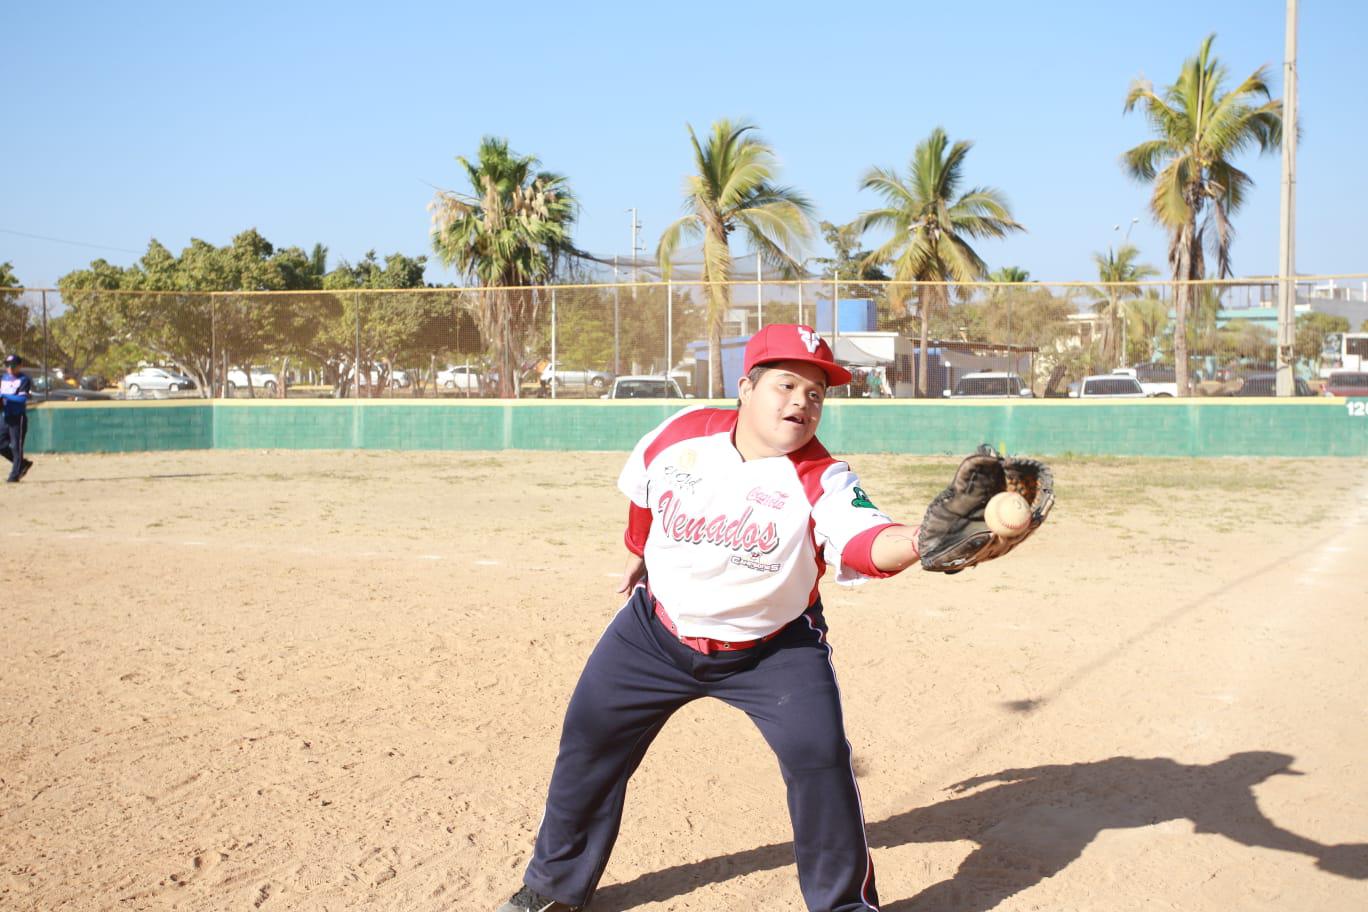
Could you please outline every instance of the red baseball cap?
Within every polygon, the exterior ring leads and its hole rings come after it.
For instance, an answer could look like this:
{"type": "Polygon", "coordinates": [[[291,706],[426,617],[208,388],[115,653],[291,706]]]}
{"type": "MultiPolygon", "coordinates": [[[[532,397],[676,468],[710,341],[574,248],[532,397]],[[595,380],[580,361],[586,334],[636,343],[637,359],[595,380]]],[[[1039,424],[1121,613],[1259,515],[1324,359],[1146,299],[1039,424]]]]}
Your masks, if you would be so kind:
{"type": "Polygon", "coordinates": [[[852,377],[850,372],[835,362],[832,349],[812,327],[800,324],[769,324],[752,336],[745,348],[743,373],[749,373],[753,367],[780,361],[801,361],[816,365],[826,374],[828,386],[837,386],[849,383],[852,377]]]}

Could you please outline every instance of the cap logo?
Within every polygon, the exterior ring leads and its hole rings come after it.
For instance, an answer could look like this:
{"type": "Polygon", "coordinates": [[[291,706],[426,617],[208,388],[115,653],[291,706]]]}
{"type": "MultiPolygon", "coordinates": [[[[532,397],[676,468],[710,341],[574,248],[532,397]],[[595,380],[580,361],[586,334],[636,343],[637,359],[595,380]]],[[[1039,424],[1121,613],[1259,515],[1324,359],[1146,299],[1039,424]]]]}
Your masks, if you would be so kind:
{"type": "Polygon", "coordinates": [[[818,334],[813,330],[807,327],[800,326],[797,331],[800,338],[810,353],[815,353],[822,340],[818,334]]]}

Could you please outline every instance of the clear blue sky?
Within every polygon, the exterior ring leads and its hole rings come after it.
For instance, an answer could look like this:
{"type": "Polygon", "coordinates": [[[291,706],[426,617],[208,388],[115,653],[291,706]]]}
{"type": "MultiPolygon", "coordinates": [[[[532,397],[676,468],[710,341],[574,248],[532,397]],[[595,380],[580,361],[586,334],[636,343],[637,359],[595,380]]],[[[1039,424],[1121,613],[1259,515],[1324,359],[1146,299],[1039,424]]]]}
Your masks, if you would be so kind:
{"type": "MultiPolygon", "coordinates": [[[[327,244],[333,256],[356,260],[368,250],[426,254],[430,185],[461,186],[453,156],[474,154],[482,134],[499,135],[569,178],[583,206],[575,238],[583,248],[609,255],[628,251],[630,207],[638,207],[647,251],[680,211],[680,185],[691,164],[685,124],[704,130],[718,116],[752,119],[781,156],[783,181],[809,194],[823,219],[843,222],[876,202],[856,185],[871,164],[904,168],[915,144],[937,125],[976,144],[967,161],[967,181],[1001,188],[1029,233],[979,248],[991,266],[1020,265],[1046,281],[1093,278],[1090,254],[1116,241],[1134,216],[1141,217],[1131,236],[1148,262],[1164,267],[1165,240],[1146,213],[1147,190],[1124,177],[1117,158],[1147,134],[1141,115],[1121,113],[1127,87],[1138,75],[1168,84],[1209,31],[1236,81],[1263,64],[1281,96],[1284,0],[1157,0],[1140,6],[1093,2],[784,4],[702,0],[689,4],[237,3],[233,4],[46,2],[7,5],[0,73],[7,129],[0,156],[0,261],[12,261],[21,283],[44,286],[98,256],[126,266],[138,255],[19,237],[13,231],[142,251],[153,236],[178,252],[194,235],[219,245],[253,225],[277,246],[327,244]]],[[[1300,18],[1300,100],[1304,138],[1299,151],[1298,266],[1303,274],[1368,271],[1363,235],[1368,206],[1368,84],[1360,47],[1368,32],[1368,4],[1306,2],[1300,18]]],[[[1280,161],[1275,156],[1240,160],[1258,184],[1235,223],[1234,269],[1239,276],[1277,272],[1280,161]]],[[[434,262],[428,281],[453,279],[434,262]]]]}

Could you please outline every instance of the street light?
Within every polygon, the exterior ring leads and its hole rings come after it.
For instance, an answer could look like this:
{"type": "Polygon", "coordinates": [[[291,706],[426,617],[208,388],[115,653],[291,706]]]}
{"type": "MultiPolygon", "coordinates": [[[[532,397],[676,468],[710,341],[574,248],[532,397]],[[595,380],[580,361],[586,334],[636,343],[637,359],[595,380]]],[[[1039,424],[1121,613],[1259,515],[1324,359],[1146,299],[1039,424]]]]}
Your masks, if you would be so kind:
{"type": "MultiPolygon", "coordinates": [[[[1133,217],[1128,226],[1123,239],[1123,245],[1128,242],[1130,233],[1133,228],[1139,221],[1138,217],[1133,217]]],[[[1118,224],[1113,227],[1113,231],[1119,231],[1121,226],[1118,224]]]]}

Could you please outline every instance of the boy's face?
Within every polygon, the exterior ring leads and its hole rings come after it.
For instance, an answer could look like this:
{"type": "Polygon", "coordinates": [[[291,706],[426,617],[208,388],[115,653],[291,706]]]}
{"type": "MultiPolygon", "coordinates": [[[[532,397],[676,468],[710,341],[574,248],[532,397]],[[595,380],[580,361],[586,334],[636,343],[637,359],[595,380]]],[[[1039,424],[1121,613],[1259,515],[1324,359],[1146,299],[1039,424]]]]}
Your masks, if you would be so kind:
{"type": "Polygon", "coordinates": [[[782,455],[794,452],[812,440],[820,422],[827,384],[825,373],[816,365],[800,361],[781,361],[769,365],[758,381],[752,384],[747,376],[741,379],[739,388],[741,405],[738,420],[738,432],[771,455],[782,455]]]}

